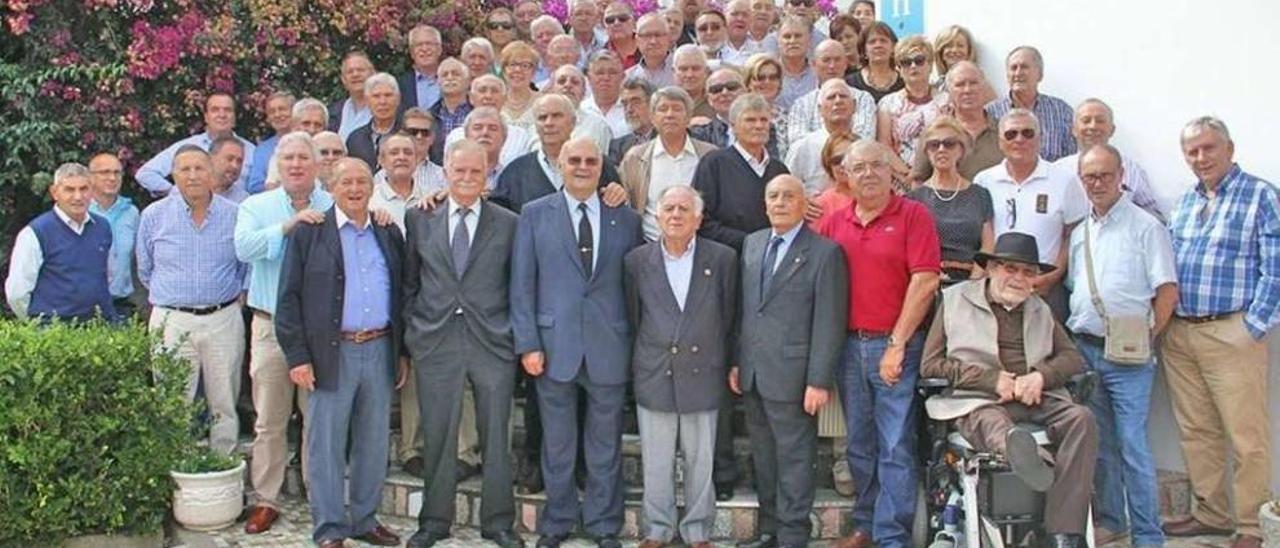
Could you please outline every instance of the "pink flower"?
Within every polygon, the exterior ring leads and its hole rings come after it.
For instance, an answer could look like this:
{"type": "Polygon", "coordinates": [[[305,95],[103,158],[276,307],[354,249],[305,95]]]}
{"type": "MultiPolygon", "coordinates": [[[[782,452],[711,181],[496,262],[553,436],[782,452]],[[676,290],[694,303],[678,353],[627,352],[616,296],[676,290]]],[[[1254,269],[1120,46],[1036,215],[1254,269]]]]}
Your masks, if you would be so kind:
{"type": "Polygon", "coordinates": [[[34,15],[30,13],[20,13],[19,15],[6,17],[6,22],[8,25],[12,34],[17,35],[21,35],[30,30],[30,24],[34,17],[34,15]]]}

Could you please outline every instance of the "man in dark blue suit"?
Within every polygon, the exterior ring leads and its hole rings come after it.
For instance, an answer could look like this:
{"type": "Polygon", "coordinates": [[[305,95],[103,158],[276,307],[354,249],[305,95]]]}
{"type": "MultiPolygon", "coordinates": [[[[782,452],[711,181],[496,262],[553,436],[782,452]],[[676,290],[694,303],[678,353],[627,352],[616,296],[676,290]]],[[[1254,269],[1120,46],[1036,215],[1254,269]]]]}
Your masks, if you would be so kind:
{"type": "Polygon", "coordinates": [[[515,348],[525,371],[536,379],[544,437],[541,466],[548,500],[539,525],[539,547],[556,548],[565,540],[580,518],[587,533],[602,548],[620,548],[617,535],[622,525],[621,428],[631,342],[623,283],[623,258],[628,251],[643,242],[640,217],[630,208],[605,206],[597,193],[597,184],[604,161],[602,153],[590,139],[570,139],[561,149],[557,161],[564,182],[563,190],[525,204],[517,228],[512,267],[511,294],[511,319],[515,336],[515,348]],[[584,429],[583,442],[587,475],[584,501],[580,505],[574,479],[579,427],[584,429]],[[580,425],[577,412],[579,387],[587,394],[585,417],[580,425]]]}

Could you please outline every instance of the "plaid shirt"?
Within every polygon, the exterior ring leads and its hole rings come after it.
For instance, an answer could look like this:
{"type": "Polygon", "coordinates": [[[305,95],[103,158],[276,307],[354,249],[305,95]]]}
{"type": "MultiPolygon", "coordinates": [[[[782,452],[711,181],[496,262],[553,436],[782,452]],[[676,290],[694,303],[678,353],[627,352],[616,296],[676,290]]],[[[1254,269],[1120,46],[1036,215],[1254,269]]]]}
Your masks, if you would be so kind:
{"type": "MultiPolygon", "coordinates": [[[[1077,145],[1072,134],[1074,119],[1074,111],[1066,102],[1059,98],[1039,93],[1031,110],[1039,120],[1041,135],[1040,156],[1046,160],[1052,162],[1077,152],[1077,145]]],[[[997,122],[1014,107],[1010,96],[1006,96],[992,102],[985,107],[986,112],[997,122]]]]}
{"type": "Polygon", "coordinates": [[[1201,182],[1183,197],[1172,213],[1170,227],[1178,275],[1180,299],[1176,312],[1179,316],[1206,316],[1245,311],[1245,325],[1257,340],[1280,321],[1280,202],[1275,188],[1269,183],[1243,171],[1236,164],[1218,186],[1216,197],[1210,201],[1201,182]]]}

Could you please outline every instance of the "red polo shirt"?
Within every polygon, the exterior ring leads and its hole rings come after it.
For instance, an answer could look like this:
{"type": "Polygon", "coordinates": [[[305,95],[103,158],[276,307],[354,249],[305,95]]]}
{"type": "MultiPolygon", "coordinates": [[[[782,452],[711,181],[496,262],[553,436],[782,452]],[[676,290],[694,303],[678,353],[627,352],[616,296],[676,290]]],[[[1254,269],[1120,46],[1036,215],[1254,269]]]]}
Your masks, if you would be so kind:
{"type": "Polygon", "coordinates": [[[820,221],[817,231],[842,247],[845,253],[850,277],[849,330],[891,331],[900,315],[911,275],[918,272],[940,272],[941,249],[933,218],[927,208],[921,203],[894,195],[883,212],[868,225],[863,225],[855,214],[856,201],[850,205],[832,212],[820,221]]]}

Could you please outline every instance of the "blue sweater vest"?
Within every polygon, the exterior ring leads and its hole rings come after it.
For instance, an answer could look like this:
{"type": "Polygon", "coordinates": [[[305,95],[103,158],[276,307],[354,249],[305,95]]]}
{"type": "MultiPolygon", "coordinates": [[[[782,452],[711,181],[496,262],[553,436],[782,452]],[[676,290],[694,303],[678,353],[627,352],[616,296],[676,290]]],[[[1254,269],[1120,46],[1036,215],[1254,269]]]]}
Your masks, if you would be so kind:
{"type": "Polygon", "coordinates": [[[99,312],[108,319],[115,320],[116,316],[108,286],[107,264],[112,235],[108,220],[91,213],[92,221],[86,223],[82,234],[77,234],[51,210],[33,220],[30,225],[41,247],[43,261],[28,309],[28,316],[68,320],[89,320],[99,312]]]}

